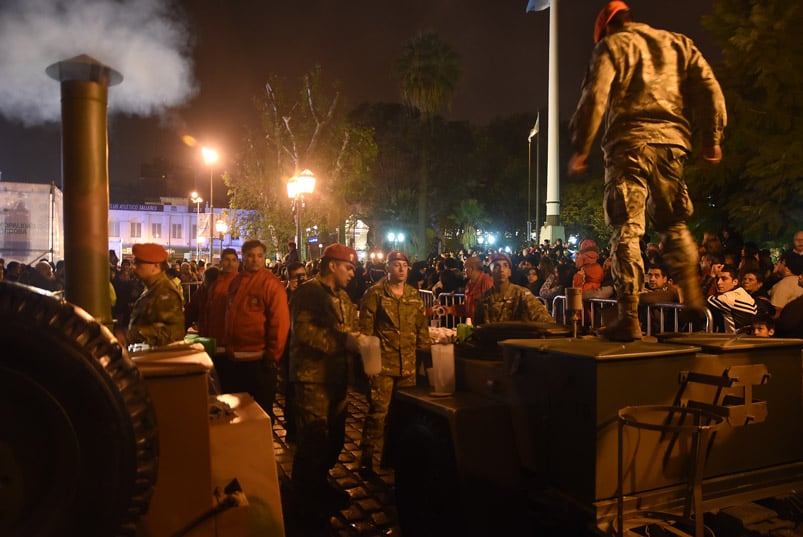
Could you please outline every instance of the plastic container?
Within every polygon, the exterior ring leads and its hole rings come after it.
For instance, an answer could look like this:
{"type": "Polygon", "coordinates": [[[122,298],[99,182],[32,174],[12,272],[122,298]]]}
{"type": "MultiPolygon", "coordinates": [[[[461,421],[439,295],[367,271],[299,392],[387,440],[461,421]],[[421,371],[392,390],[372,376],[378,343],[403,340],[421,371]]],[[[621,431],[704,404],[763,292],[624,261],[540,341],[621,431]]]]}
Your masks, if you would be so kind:
{"type": "Polygon", "coordinates": [[[379,374],[382,368],[381,359],[381,350],[379,338],[376,336],[369,336],[361,335],[358,339],[359,352],[362,359],[363,368],[366,375],[371,376],[379,374]]]}
{"type": "Polygon", "coordinates": [[[433,388],[433,395],[442,395],[454,393],[455,387],[455,375],[454,344],[437,344],[431,346],[431,350],[433,367],[428,371],[430,382],[433,388]]]}

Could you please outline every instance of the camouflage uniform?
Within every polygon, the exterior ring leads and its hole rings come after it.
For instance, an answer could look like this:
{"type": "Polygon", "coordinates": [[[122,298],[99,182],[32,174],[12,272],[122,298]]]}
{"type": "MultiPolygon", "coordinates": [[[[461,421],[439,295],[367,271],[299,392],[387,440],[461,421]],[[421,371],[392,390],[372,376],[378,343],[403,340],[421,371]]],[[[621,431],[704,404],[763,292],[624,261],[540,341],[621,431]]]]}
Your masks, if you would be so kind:
{"type": "Polygon", "coordinates": [[[292,321],[290,343],[290,380],[295,383],[296,402],[297,447],[293,463],[292,478],[294,488],[300,498],[318,493],[326,488],[328,471],[336,464],[345,439],[346,399],[351,356],[345,345],[348,332],[358,332],[356,308],[344,290],[334,291],[315,278],[298,287],[291,297],[290,307],[292,321]]]}
{"type": "Polygon", "coordinates": [[[129,325],[128,343],[145,343],[151,346],[160,346],[184,339],[184,325],[183,302],[177,287],[167,277],[164,273],[160,273],[153,284],[147,287],[134,304],[129,325]]]}
{"type": "Polygon", "coordinates": [[[417,290],[409,285],[405,285],[403,293],[400,297],[394,294],[386,278],[366,291],[360,306],[360,330],[362,334],[378,336],[383,357],[381,373],[370,378],[369,410],[364,423],[361,448],[363,465],[369,467],[374,453],[382,453],[385,434],[385,423],[395,386],[415,386],[416,350],[429,350],[430,344],[425,306],[417,290]]]}
{"type": "Polygon", "coordinates": [[[477,304],[475,314],[475,324],[480,324],[511,321],[546,322],[552,323],[554,320],[543,305],[527,288],[507,282],[499,287],[495,286],[485,292],[477,304]]]}
{"type": "Polygon", "coordinates": [[[683,285],[692,277],[697,261],[697,247],[685,224],[693,209],[683,177],[684,162],[691,147],[691,124],[686,115],[693,111],[705,148],[720,145],[726,122],[725,102],[719,85],[710,67],[692,41],[683,35],[653,28],[641,23],[630,23],[597,43],[584,83],[581,98],[571,124],[574,148],[577,154],[587,154],[605,115],[605,132],[602,142],[606,165],[604,205],[606,222],[614,229],[610,244],[615,289],[619,298],[633,297],[643,289],[644,271],[639,242],[645,231],[645,209],[664,241],[664,259],[671,275],[683,285]]]}

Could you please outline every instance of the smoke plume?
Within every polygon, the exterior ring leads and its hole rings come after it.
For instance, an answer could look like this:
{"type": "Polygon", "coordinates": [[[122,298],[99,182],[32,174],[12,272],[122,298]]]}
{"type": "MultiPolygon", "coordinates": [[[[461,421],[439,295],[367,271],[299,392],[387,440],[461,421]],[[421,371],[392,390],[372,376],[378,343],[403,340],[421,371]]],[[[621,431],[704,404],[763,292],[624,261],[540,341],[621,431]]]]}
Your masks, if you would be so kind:
{"type": "Polygon", "coordinates": [[[154,115],[181,104],[193,96],[197,91],[192,69],[189,31],[175,5],[167,0],[3,0],[0,4],[0,114],[27,126],[60,121],[60,85],[45,74],[46,66],[85,53],[123,74],[123,83],[109,91],[109,111],[142,116],[154,115]]]}

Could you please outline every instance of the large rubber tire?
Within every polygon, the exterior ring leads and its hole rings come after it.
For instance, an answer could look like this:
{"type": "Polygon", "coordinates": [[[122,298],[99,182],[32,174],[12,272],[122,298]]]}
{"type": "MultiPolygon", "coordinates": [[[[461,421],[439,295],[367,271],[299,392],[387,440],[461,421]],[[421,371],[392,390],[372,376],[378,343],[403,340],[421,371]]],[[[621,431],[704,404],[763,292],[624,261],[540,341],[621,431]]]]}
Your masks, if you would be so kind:
{"type": "Polygon", "coordinates": [[[111,333],[82,309],[29,287],[8,282],[0,282],[0,535],[17,537],[50,536],[128,536],[136,534],[136,521],[147,509],[157,472],[158,442],[155,412],[138,369],[111,333]]]}

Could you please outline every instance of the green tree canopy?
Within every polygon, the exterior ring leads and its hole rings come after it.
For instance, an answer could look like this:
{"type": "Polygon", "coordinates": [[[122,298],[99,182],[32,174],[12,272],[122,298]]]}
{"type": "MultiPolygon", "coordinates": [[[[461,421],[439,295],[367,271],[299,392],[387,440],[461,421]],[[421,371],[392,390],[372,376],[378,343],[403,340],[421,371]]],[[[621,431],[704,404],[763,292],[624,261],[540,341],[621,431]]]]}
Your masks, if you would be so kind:
{"type": "Polygon", "coordinates": [[[426,231],[429,224],[428,200],[429,194],[429,156],[432,150],[432,134],[431,127],[431,119],[448,104],[455,90],[460,76],[459,59],[457,53],[434,32],[422,32],[415,36],[405,45],[397,62],[397,69],[401,78],[401,95],[405,103],[420,112],[425,127],[421,133],[421,166],[418,189],[418,218],[417,233],[418,245],[417,254],[421,259],[428,253],[426,231]]]}
{"type": "Polygon", "coordinates": [[[711,15],[703,17],[703,24],[711,32],[722,49],[723,59],[716,72],[726,97],[729,121],[723,146],[724,162],[714,169],[699,164],[689,168],[689,182],[696,205],[698,225],[705,230],[719,231],[725,224],[742,231],[744,238],[758,242],[786,242],[803,221],[803,125],[803,114],[803,44],[798,33],[803,25],[803,5],[783,0],[717,0],[711,15]]]}
{"type": "Polygon", "coordinates": [[[231,208],[249,210],[235,223],[247,237],[258,237],[280,251],[283,243],[294,236],[293,218],[286,188],[287,180],[305,168],[313,171],[317,178],[316,191],[306,199],[305,222],[315,222],[323,233],[341,227],[347,216],[357,206],[370,186],[368,175],[377,150],[371,132],[346,122],[340,95],[335,84],[325,89],[321,70],[317,67],[302,77],[300,87],[294,92],[283,79],[272,78],[266,85],[264,93],[255,98],[255,105],[261,120],[261,129],[247,133],[233,170],[224,176],[229,192],[231,208]]]}

